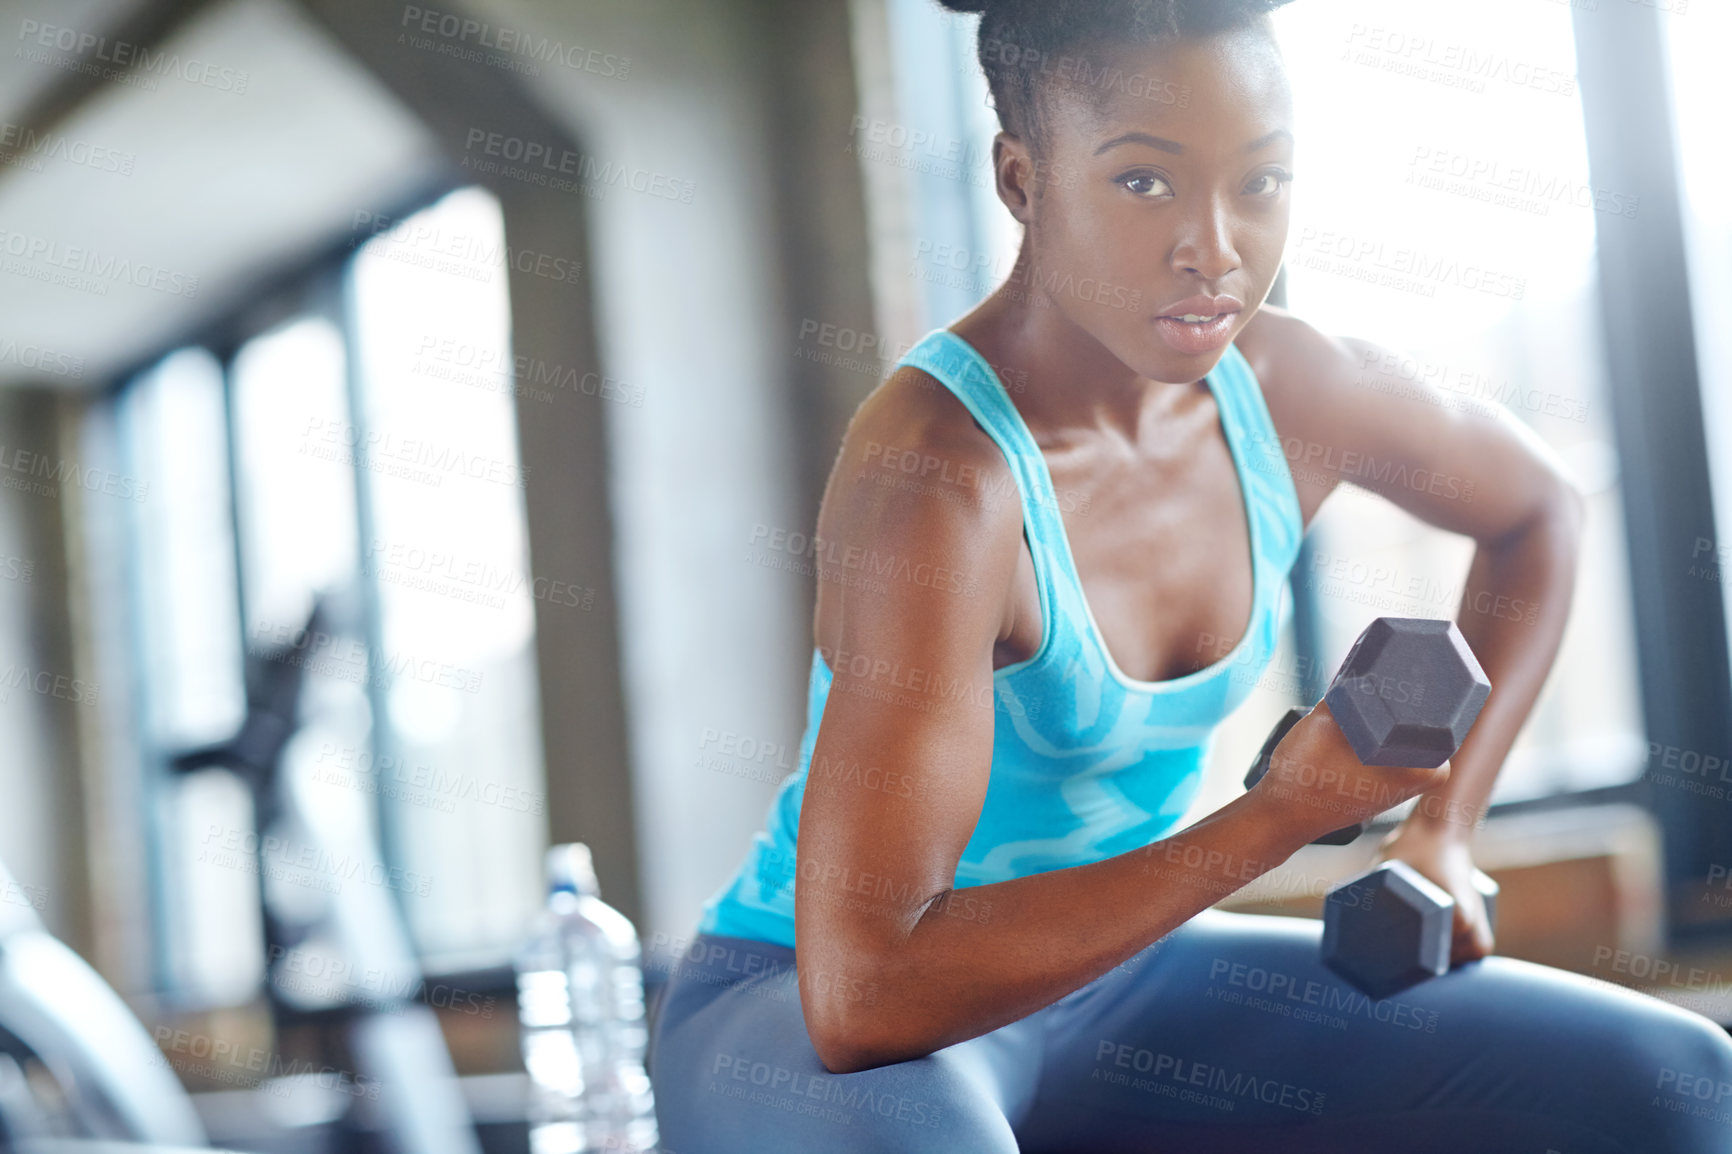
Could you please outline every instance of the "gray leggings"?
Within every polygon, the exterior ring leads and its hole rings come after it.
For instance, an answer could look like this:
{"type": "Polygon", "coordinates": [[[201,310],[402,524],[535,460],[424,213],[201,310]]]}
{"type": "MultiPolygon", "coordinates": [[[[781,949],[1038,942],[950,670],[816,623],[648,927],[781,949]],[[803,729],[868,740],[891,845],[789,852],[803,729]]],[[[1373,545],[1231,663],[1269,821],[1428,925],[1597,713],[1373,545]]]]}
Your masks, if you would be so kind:
{"type": "Polygon", "coordinates": [[[1600,981],[1512,959],[1487,958],[1380,1002],[1370,1002],[1321,965],[1315,921],[1206,911],[1125,963],[1022,1020],[918,1059],[842,1076],[825,1071],[813,1050],[801,1014],[792,949],[748,939],[700,934],[678,962],[659,1003],[650,1060],[665,1154],[1113,1154],[1154,1151],[1412,1154],[1705,1154],[1732,1151],[1732,1040],[1707,1018],[1600,981]]]}

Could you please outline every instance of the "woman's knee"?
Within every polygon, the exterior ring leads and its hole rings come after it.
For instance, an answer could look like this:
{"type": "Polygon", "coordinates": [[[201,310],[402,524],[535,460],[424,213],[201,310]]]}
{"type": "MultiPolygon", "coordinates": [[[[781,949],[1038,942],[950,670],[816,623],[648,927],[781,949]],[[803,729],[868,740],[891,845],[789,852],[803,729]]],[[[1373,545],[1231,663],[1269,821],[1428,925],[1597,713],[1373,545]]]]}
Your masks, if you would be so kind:
{"type": "Polygon", "coordinates": [[[989,1067],[963,1045],[915,1060],[839,1076],[825,1069],[809,1042],[791,975],[749,988],[733,988],[685,1014],[676,1013],[659,1023],[652,1073],[664,1148],[671,1154],[704,1151],[713,1154],[806,1154],[809,1150],[848,1154],[887,1151],[927,1154],[965,1150],[991,1154],[1016,1154],[1018,1145],[988,1077],[989,1067]]]}
{"type": "Polygon", "coordinates": [[[1659,1109],[1723,1118],[1727,1145],[1732,1148],[1732,1039],[1723,1028],[1704,1017],[1656,999],[1647,999],[1651,1004],[1638,1013],[1627,1014],[1617,1030],[1626,1076],[1641,1083],[1659,1109]]]}
{"type": "Polygon", "coordinates": [[[1537,1015],[1527,1023],[1543,1031],[1554,1077],[1569,1088],[1572,1121],[1594,1132],[1618,1136],[1627,1148],[1656,1154],[1716,1154],[1732,1148],[1732,1037],[1708,1018],[1656,998],[1582,977],[1549,971],[1550,981],[1529,990],[1526,1005],[1537,1015]]]}
{"type": "Polygon", "coordinates": [[[1018,1147],[1013,1131],[990,1087],[981,1084],[954,1054],[940,1053],[855,1074],[829,1075],[815,1080],[808,1091],[807,1102],[833,1123],[838,1142],[821,1148],[842,1151],[905,1151],[909,1154],[947,1154],[963,1150],[985,1154],[1016,1154],[1018,1147]]]}
{"type": "Polygon", "coordinates": [[[664,1148],[671,1154],[704,1151],[713,1154],[801,1154],[877,1154],[891,1150],[913,1154],[948,1154],[963,1150],[985,1154],[1016,1154],[1018,1147],[1009,1123],[990,1095],[935,1056],[851,1074],[832,1075],[813,1059],[783,1053],[713,1052],[694,1063],[662,1062],[663,1082],[656,1087],[664,1148]]]}

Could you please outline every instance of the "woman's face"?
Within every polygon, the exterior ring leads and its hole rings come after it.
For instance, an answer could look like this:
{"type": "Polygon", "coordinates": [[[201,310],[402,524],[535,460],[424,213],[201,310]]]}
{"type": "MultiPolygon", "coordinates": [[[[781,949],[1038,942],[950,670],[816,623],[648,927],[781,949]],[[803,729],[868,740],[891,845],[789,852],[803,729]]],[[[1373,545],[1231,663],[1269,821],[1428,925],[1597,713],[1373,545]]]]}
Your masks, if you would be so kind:
{"type": "Polygon", "coordinates": [[[1007,189],[1001,162],[1001,194],[1025,226],[1032,262],[1026,291],[1048,302],[1141,377],[1180,384],[1204,377],[1266,296],[1279,268],[1289,228],[1289,182],[1292,170],[1291,99],[1280,57],[1265,26],[1251,26],[1207,38],[1092,53],[1054,71],[1044,91],[1044,150],[1032,157],[1014,137],[1007,147],[1025,157],[1022,189],[1007,189]],[[1221,315],[1213,324],[1188,323],[1169,314],[1221,315]]]}

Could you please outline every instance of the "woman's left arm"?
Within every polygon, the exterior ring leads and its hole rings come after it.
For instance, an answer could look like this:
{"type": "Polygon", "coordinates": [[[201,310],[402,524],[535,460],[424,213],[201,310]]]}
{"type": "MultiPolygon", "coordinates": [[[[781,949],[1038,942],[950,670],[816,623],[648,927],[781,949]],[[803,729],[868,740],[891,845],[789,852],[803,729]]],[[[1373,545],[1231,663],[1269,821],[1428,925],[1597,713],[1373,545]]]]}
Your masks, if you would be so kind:
{"type": "Polygon", "coordinates": [[[1481,823],[1494,782],[1551,669],[1569,616],[1585,502],[1552,449],[1504,407],[1451,393],[1400,374],[1404,358],[1365,340],[1328,336],[1283,310],[1267,310],[1265,358],[1282,413],[1284,447],[1292,471],[1316,470],[1329,482],[1345,481],[1381,495],[1429,524],[1471,537],[1477,545],[1455,618],[1494,687],[1466,741],[1451,759],[1452,772],[1446,783],[1419,799],[1412,813],[1382,846],[1382,857],[1402,859],[1450,891],[1457,903],[1454,961],[1483,957],[1494,944],[1482,902],[1471,884],[1470,838],[1481,823]]]}

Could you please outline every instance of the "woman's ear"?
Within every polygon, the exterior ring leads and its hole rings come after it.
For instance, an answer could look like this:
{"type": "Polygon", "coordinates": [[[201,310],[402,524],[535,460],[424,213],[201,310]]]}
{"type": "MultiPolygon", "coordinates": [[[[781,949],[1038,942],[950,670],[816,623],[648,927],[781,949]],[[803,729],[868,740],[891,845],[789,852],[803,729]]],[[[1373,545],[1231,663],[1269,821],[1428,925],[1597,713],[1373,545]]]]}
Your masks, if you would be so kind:
{"type": "Polygon", "coordinates": [[[993,144],[993,160],[997,195],[1018,222],[1027,225],[1032,214],[1033,185],[1036,171],[1036,165],[1026,142],[1017,136],[1001,131],[995,136],[993,144]]]}

